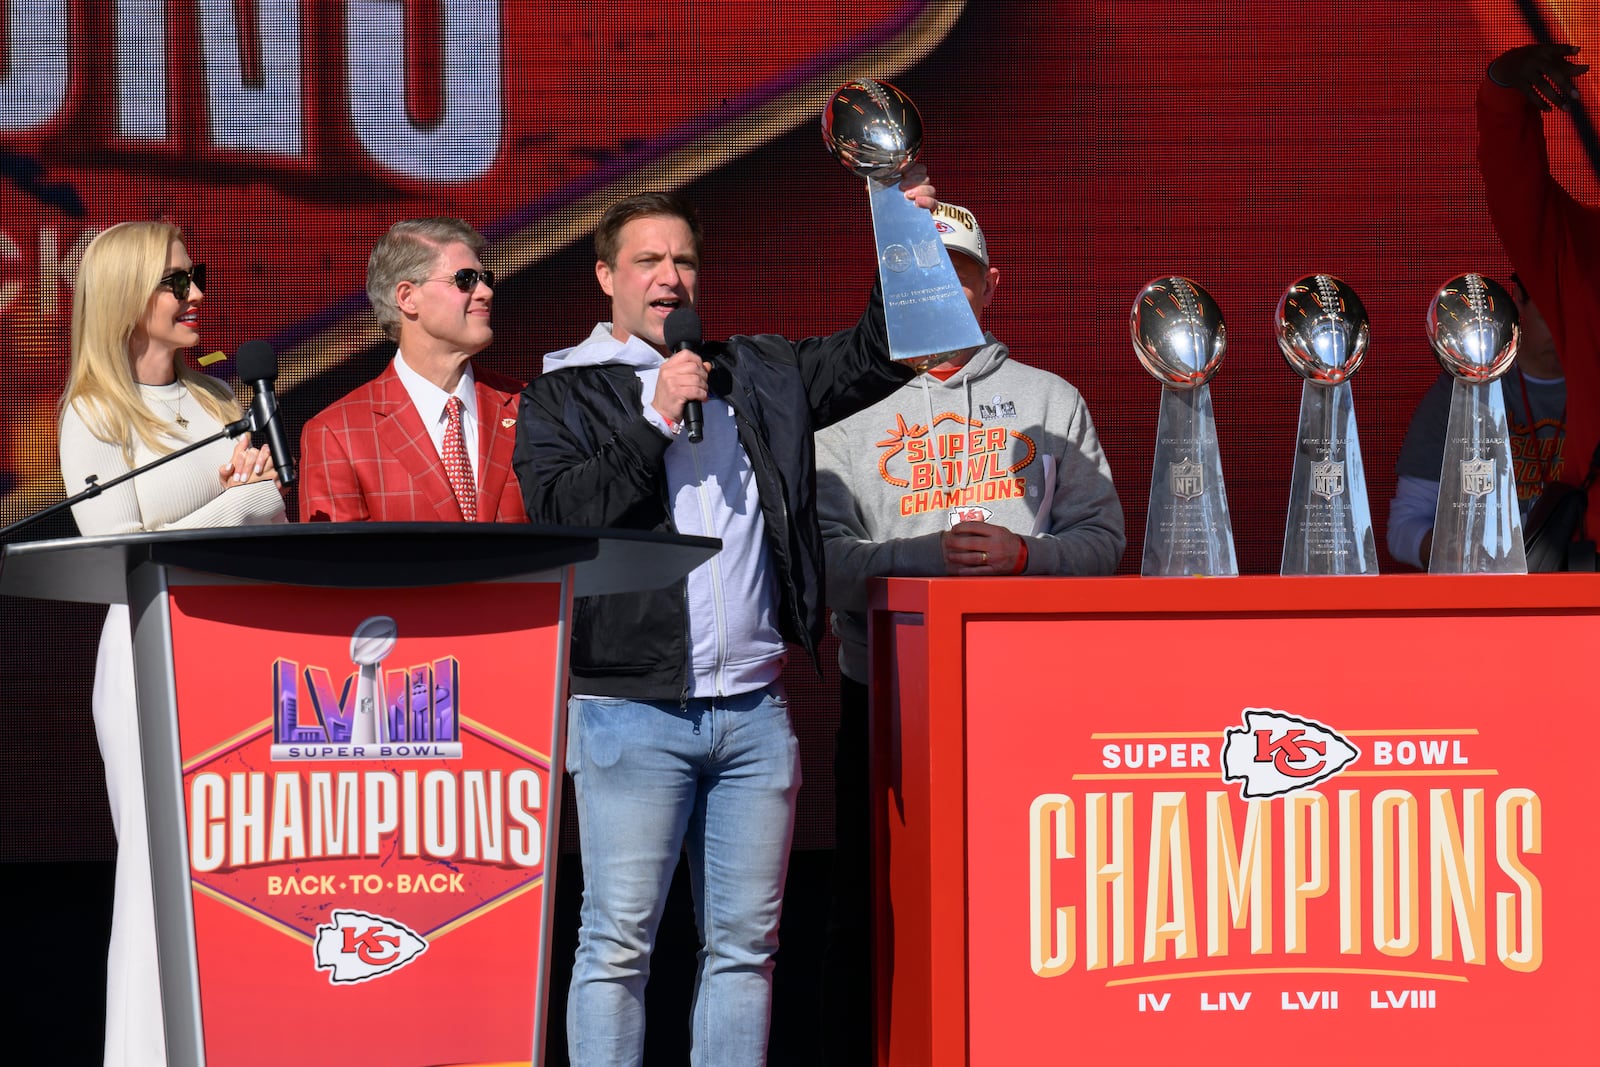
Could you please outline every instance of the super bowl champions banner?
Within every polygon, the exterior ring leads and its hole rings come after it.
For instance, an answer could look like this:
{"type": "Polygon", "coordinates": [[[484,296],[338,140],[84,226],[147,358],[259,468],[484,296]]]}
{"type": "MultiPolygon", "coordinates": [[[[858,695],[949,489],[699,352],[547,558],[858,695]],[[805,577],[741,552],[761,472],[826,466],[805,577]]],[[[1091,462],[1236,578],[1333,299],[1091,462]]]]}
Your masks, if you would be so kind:
{"type": "MultiPolygon", "coordinates": [[[[1583,746],[1569,744],[1574,712],[1594,706],[1583,680],[1546,678],[1534,703],[1524,677],[1473,651],[1467,634],[1540,628],[1554,652],[1579,655],[1596,633],[1595,611],[1451,610],[1294,614],[1258,595],[1252,612],[968,624],[967,811],[986,815],[967,835],[971,1045],[989,1062],[1052,1062],[1056,1055],[1139,1062],[1141,1049],[1190,1048],[1189,1063],[1229,1063],[1264,1041],[1294,1063],[1504,1063],[1527,1057],[1555,1062],[1583,1044],[1595,941],[1585,919],[1596,874],[1583,746]],[[1131,688],[1088,666],[1108,662],[1161,670],[1149,685],[1131,688]],[[999,661],[1051,663],[1052,672],[985,669],[999,661]]],[[[1381,578],[1380,603],[1428,598],[1398,586],[1426,579],[1381,578]]]]}
{"type": "Polygon", "coordinates": [[[253,587],[246,607],[237,587],[178,586],[171,597],[178,719],[206,1061],[225,1064],[527,1062],[533,1054],[536,1008],[547,994],[544,966],[552,860],[552,757],[560,738],[561,584],[516,582],[401,591],[253,587]]]}
{"type": "Polygon", "coordinates": [[[1581,656],[1600,628],[1600,579],[1592,575],[1401,577],[999,581],[981,601],[962,579],[891,579],[873,610],[874,665],[890,680],[876,691],[874,790],[879,952],[893,963],[879,999],[879,1051],[890,1065],[1102,1062],[1232,1064],[1266,1049],[1300,1067],[1423,1063],[1576,1062],[1584,1057],[1596,938],[1587,921],[1596,875],[1585,745],[1573,742],[1595,701],[1584,678],[1547,676],[1533,693],[1499,643],[1486,655],[1478,637],[1540,630],[1554,656],[1581,656]]]}

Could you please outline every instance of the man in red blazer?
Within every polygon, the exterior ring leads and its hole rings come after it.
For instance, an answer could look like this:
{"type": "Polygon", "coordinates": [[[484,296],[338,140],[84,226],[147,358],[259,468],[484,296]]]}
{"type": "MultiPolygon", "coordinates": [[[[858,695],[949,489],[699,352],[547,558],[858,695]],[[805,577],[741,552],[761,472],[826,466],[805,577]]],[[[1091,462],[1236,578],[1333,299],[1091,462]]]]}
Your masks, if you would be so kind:
{"type": "Polygon", "coordinates": [[[301,521],[443,521],[526,522],[523,501],[511,468],[521,382],[473,366],[471,357],[492,342],[493,276],[478,259],[485,241],[472,227],[456,218],[405,219],[392,227],[374,249],[368,262],[367,291],[378,320],[399,345],[394,359],[378,377],[328,407],[307,423],[301,435],[300,514],[301,521]]]}

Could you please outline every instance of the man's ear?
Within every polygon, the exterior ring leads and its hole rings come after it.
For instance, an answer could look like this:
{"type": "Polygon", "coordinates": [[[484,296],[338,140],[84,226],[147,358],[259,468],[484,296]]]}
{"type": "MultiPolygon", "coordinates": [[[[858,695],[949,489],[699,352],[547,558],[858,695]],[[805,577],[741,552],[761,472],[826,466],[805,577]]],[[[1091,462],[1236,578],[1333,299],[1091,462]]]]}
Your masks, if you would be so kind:
{"type": "Polygon", "coordinates": [[[989,267],[985,273],[985,290],[980,305],[987,308],[997,292],[1000,276],[999,268],[989,267]]]}
{"type": "Polygon", "coordinates": [[[416,298],[417,288],[416,284],[408,280],[403,280],[396,284],[394,296],[396,306],[404,314],[413,316],[417,314],[416,298]]]}
{"type": "Polygon", "coordinates": [[[612,271],[610,265],[603,260],[597,260],[595,267],[596,276],[600,286],[605,294],[609,297],[614,296],[612,271]]]}

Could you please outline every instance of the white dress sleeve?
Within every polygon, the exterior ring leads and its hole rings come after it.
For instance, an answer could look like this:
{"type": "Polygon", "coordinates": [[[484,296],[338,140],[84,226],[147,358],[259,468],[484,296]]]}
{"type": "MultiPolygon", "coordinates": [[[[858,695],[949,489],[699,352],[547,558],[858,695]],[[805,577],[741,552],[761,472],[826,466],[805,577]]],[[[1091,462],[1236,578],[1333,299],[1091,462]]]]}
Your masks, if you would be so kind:
{"type": "MultiPolygon", "coordinates": [[[[284,522],[287,516],[281,494],[271,481],[224,487],[218,472],[231,456],[233,444],[223,439],[73,506],[72,511],[80,532],[86,536],[161,530],[237,526],[284,522]]],[[[82,491],[90,474],[105,483],[131,469],[121,446],[98,439],[75,408],[69,407],[60,424],[59,442],[62,477],[69,495],[82,491]]],[[[197,439],[215,432],[221,426],[208,417],[197,414],[191,421],[190,433],[197,439]]],[[[142,466],[159,455],[141,445],[135,448],[134,461],[142,466]]]]}

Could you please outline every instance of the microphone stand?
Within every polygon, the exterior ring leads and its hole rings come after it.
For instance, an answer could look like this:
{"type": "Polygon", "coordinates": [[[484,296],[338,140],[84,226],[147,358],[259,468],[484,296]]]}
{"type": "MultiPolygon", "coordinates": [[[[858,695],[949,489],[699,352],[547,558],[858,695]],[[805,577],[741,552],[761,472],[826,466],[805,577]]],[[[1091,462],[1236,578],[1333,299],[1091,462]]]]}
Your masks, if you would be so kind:
{"type": "Polygon", "coordinates": [[[79,502],[94,498],[103,492],[139,475],[149,472],[167,463],[225,438],[232,438],[253,429],[251,416],[247,416],[228,424],[216,433],[126,472],[102,484],[98,480],[98,475],[87,475],[85,489],[0,529],[0,541],[4,541],[10,534],[67,509],[79,502]]]}

